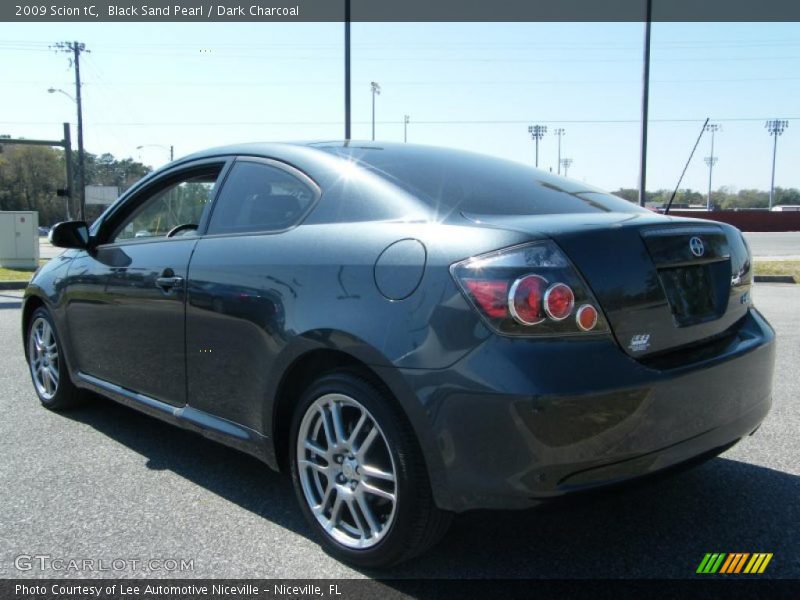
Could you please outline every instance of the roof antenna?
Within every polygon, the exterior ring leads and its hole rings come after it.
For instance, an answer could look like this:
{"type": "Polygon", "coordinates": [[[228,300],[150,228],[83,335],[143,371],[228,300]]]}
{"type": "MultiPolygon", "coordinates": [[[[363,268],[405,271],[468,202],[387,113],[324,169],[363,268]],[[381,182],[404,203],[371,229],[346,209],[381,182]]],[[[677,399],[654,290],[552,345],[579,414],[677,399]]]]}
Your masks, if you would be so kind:
{"type": "Polygon", "coordinates": [[[701,138],[706,129],[706,125],[709,123],[709,118],[707,118],[702,126],[700,134],[697,139],[681,175],[676,186],[665,209],[664,214],[668,214],[671,206],[687,169],[695,152],[701,138]]]}

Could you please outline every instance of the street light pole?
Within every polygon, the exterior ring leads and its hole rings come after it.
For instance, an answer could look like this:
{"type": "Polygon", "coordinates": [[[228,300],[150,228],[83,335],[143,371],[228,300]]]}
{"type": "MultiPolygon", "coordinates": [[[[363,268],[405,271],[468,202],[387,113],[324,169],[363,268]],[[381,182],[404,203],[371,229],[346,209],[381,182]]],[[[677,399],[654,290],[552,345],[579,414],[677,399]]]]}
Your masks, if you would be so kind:
{"type": "Polygon", "coordinates": [[[563,135],[565,135],[565,128],[558,128],[554,130],[554,134],[558,136],[558,157],[557,170],[558,168],[557,174],[560,175],[562,162],[561,157],[561,139],[563,135]]]}
{"type": "Polygon", "coordinates": [[[776,161],[777,139],[789,125],[787,120],[777,120],[767,120],[765,125],[770,135],[774,136],[773,147],[773,153],[771,179],[769,198],[769,209],[772,209],[774,201],[774,186],[776,161]]]}
{"type": "Polygon", "coordinates": [[[528,127],[528,131],[535,143],[535,167],[539,168],[538,167],[539,149],[539,141],[544,135],[547,131],[547,126],[540,125],[532,125],[528,127]]]}
{"type": "Polygon", "coordinates": [[[407,143],[407,128],[410,121],[410,116],[408,115],[404,115],[404,143],[407,143]]]}
{"type": "Polygon", "coordinates": [[[375,96],[380,95],[381,91],[380,85],[374,81],[371,82],[372,100],[372,140],[375,141],[375,96]]]}
{"type": "Polygon", "coordinates": [[[714,156],[714,147],[715,133],[721,129],[721,125],[717,124],[707,124],[704,129],[711,133],[711,145],[710,156],[703,159],[709,168],[708,190],[707,203],[707,211],[711,211],[712,176],[713,168],[719,159],[714,156]]]}

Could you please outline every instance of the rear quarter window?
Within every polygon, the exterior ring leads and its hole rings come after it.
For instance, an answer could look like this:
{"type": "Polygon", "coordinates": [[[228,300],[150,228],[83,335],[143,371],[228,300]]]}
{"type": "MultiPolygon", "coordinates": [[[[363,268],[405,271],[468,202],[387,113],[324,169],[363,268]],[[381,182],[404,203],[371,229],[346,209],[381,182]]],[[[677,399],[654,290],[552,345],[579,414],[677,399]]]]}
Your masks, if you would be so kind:
{"type": "Polygon", "coordinates": [[[456,213],[507,215],[541,215],[604,212],[639,212],[643,209],[627,201],[587,185],[553,176],[519,163],[460,151],[417,147],[412,149],[354,148],[339,148],[325,149],[346,156],[424,201],[437,219],[456,213]]]}

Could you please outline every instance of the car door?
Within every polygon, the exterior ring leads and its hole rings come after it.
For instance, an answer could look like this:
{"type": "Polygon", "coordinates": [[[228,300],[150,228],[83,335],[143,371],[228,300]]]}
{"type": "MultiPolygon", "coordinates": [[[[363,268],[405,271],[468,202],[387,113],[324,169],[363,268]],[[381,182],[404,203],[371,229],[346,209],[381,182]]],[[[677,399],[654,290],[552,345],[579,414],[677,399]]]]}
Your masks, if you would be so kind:
{"type": "Polygon", "coordinates": [[[295,288],[296,268],[286,259],[292,248],[293,238],[300,230],[294,227],[309,213],[319,196],[319,187],[305,175],[285,163],[257,158],[237,158],[229,172],[215,202],[207,229],[200,238],[190,263],[187,311],[187,337],[188,401],[190,406],[258,430],[261,426],[260,413],[270,367],[286,340],[286,312],[298,292],[295,288]]]}
{"type": "Polygon", "coordinates": [[[185,331],[185,286],[190,258],[198,239],[196,228],[208,213],[225,161],[215,160],[196,163],[167,172],[116,206],[104,219],[95,234],[96,244],[93,250],[78,257],[69,269],[66,296],[66,317],[78,369],[81,375],[119,386],[151,398],[174,405],[186,404],[185,331]]]}

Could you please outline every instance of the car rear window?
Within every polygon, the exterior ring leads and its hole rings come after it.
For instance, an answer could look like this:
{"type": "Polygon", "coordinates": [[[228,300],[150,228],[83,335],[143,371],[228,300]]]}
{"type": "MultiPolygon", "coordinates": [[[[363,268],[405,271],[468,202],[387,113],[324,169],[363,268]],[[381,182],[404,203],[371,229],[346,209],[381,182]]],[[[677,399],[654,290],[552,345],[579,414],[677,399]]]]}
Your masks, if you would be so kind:
{"type": "Polygon", "coordinates": [[[453,213],[504,215],[534,215],[603,212],[637,212],[643,209],[623,199],[603,192],[590,186],[556,177],[519,163],[461,151],[416,146],[383,148],[379,147],[328,146],[321,149],[353,160],[421,199],[430,206],[436,216],[446,216],[453,213]]]}

